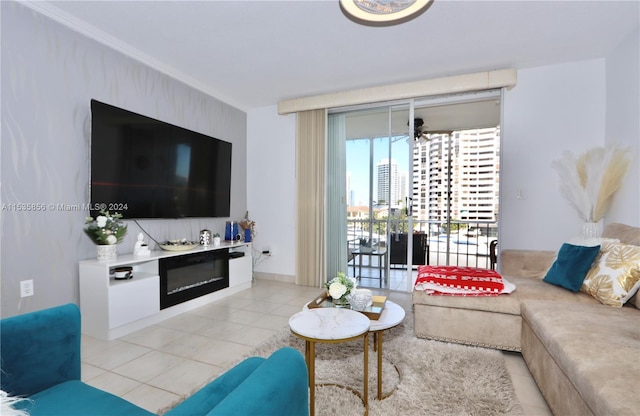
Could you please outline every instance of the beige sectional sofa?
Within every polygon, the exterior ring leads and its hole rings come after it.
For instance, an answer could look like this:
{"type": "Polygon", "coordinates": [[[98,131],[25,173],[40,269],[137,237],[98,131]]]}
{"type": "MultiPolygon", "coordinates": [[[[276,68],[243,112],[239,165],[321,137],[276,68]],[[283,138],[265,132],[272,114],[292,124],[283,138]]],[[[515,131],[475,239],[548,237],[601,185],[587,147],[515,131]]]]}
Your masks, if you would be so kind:
{"type": "MultiPolygon", "coordinates": [[[[414,291],[415,336],[446,341],[512,351],[521,351],[533,377],[554,414],[559,415],[613,415],[640,414],[640,295],[636,294],[621,308],[604,305],[587,293],[570,291],[547,283],[542,280],[556,257],[555,251],[503,250],[500,255],[500,273],[518,288],[512,294],[493,297],[466,297],[430,296],[421,291],[414,291]]],[[[602,237],[619,239],[624,244],[640,245],[640,228],[619,224],[610,224],[605,227],[602,237]]]]}

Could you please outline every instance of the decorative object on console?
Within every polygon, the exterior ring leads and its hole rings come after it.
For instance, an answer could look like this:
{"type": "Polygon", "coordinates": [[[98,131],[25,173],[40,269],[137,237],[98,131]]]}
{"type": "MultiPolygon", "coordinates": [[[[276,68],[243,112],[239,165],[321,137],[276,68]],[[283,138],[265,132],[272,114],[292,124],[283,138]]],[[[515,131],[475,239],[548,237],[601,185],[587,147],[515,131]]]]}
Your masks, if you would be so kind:
{"type": "Polygon", "coordinates": [[[150,256],[150,251],[146,242],[144,242],[144,235],[141,231],[137,236],[137,240],[134,246],[133,256],[140,257],[150,256]]]}
{"type": "Polygon", "coordinates": [[[168,240],[162,243],[159,243],[160,248],[166,251],[185,251],[190,250],[200,245],[199,243],[191,241],[186,240],[186,238],[175,240],[168,240]]]}
{"type": "Polygon", "coordinates": [[[622,182],[630,162],[628,155],[629,149],[614,145],[605,147],[595,147],[575,157],[570,151],[565,151],[560,159],[552,162],[552,166],[557,172],[561,179],[560,188],[562,194],[584,222],[581,232],[581,238],[593,238],[600,237],[601,232],[599,223],[609,208],[616,192],[622,186],[622,182]]]}
{"type": "Polygon", "coordinates": [[[225,231],[225,241],[239,241],[241,237],[240,238],[239,230],[239,226],[238,222],[234,221],[228,221],[226,222],[225,231]]]}
{"type": "Polygon", "coordinates": [[[640,288],[640,246],[608,242],[604,242],[601,247],[599,257],[588,272],[580,290],[588,293],[603,304],[616,307],[622,307],[640,288]]]}
{"type": "Polygon", "coordinates": [[[243,229],[245,231],[244,236],[244,242],[250,242],[252,241],[255,234],[255,222],[249,219],[249,215],[248,211],[246,211],[244,219],[240,222],[240,225],[243,229]]]}
{"type": "Polygon", "coordinates": [[[199,240],[199,244],[204,246],[208,246],[211,242],[211,233],[208,229],[204,229],[200,231],[199,240]]]}
{"type": "Polygon", "coordinates": [[[338,272],[337,276],[330,280],[326,285],[333,302],[336,307],[349,307],[349,302],[347,297],[353,289],[355,289],[357,285],[355,278],[348,277],[345,273],[338,272]]]}
{"type": "Polygon", "coordinates": [[[113,277],[117,280],[127,280],[132,278],[133,276],[133,267],[129,266],[124,266],[120,267],[116,267],[113,271],[113,277]]]}
{"type": "Polygon", "coordinates": [[[221,238],[219,233],[215,233],[213,236],[213,243],[214,247],[219,247],[221,243],[221,238]]]}
{"type": "Polygon", "coordinates": [[[85,223],[90,225],[84,231],[88,236],[97,246],[97,256],[99,261],[110,261],[117,259],[117,250],[116,245],[120,243],[126,234],[128,226],[120,222],[122,215],[118,213],[111,214],[109,211],[100,210],[100,215],[95,218],[89,216],[85,218],[85,223]]]}
{"type": "Polygon", "coordinates": [[[96,245],[97,255],[97,260],[103,262],[113,261],[113,260],[117,259],[117,245],[96,245]]]}

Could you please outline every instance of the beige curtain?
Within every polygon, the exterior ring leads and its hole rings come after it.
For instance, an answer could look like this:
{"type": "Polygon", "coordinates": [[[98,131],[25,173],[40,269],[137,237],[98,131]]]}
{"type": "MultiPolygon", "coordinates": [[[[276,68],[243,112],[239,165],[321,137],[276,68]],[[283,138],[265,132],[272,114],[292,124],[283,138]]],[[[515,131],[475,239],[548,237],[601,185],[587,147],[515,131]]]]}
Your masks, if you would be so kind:
{"type": "Polygon", "coordinates": [[[295,283],[302,285],[320,287],[326,282],[325,269],[325,205],[324,201],[325,187],[325,160],[326,122],[327,113],[325,109],[297,112],[296,151],[296,183],[297,205],[297,223],[296,244],[297,250],[295,283]]]}

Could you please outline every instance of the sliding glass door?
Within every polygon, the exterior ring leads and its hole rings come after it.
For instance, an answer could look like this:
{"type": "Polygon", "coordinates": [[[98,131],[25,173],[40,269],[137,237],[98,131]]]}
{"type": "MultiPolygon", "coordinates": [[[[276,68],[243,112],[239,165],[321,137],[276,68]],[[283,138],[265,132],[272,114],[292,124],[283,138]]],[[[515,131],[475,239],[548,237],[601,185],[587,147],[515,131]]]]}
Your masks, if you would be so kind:
{"type": "MultiPolygon", "coordinates": [[[[344,215],[346,219],[346,229],[343,236],[346,242],[346,262],[337,262],[348,275],[358,277],[360,286],[404,290],[407,285],[407,262],[411,260],[412,234],[407,232],[412,226],[409,214],[413,197],[411,193],[412,174],[411,165],[412,140],[409,131],[411,127],[410,114],[410,103],[349,111],[345,113],[329,114],[329,152],[331,160],[328,166],[329,177],[341,175],[341,167],[336,165],[335,161],[341,161],[344,152],[344,215]]],[[[337,210],[340,206],[334,192],[328,192],[328,202],[337,210]]],[[[338,214],[330,219],[329,224],[340,224],[342,220],[338,214]]],[[[334,191],[338,188],[340,179],[333,177],[330,182],[335,182],[334,191]]],[[[329,252],[336,249],[327,247],[329,252]]]]}
{"type": "Polygon", "coordinates": [[[490,268],[491,242],[497,241],[497,224],[499,189],[500,91],[491,91],[463,96],[432,98],[330,112],[328,133],[327,198],[328,213],[327,246],[327,269],[330,276],[341,271],[358,278],[360,286],[411,291],[419,265],[465,265],[490,268]]]}

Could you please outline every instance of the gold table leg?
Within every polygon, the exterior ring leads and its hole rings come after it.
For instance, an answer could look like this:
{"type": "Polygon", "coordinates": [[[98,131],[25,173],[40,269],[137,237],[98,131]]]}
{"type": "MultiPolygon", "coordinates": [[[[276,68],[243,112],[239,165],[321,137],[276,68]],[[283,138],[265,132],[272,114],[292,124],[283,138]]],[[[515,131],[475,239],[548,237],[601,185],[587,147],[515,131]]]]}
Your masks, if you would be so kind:
{"type": "Polygon", "coordinates": [[[364,386],[364,392],[363,397],[364,395],[365,412],[365,416],[368,416],[368,412],[369,408],[368,403],[368,331],[364,335],[364,378],[363,382],[364,386]]]}
{"type": "Polygon", "coordinates": [[[378,400],[383,400],[382,393],[382,355],[383,341],[382,337],[383,337],[382,331],[374,333],[374,338],[376,338],[377,354],[377,361],[378,365],[377,376],[378,380],[377,385],[377,392],[378,400]]]}
{"type": "MultiPolygon", "coordinates": [[[[308,371],[309,396],[310,416],[315,416],[315,342],[305,339],[305,360],[307,365],[308,371]]],[[[364,386],[362,398],[365,408],[365,416],[368,416],[369,407],[368,404],[368,336],[369,332],[365,332],[363,337],[364,339],[364,370],[363,384],[364,386]]],[[[356,390],[353,391],[358,394],[356,390]]]]}
{"type": "Polygon", "coordinates": [[[305,356],[307,362],[308,374],[308,380],[310,395],[310,416],[315,416],[315,343],[305,339],[305,356]]]}

